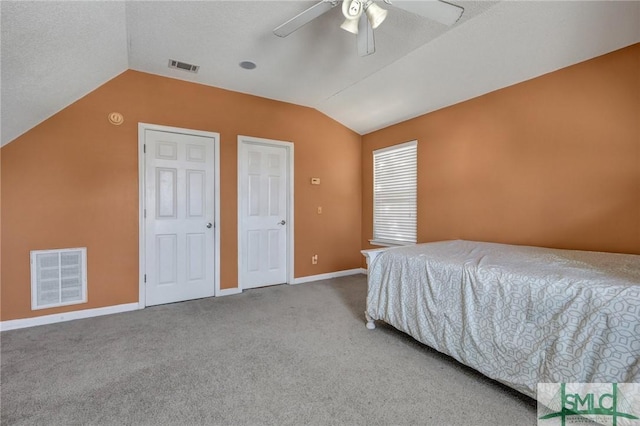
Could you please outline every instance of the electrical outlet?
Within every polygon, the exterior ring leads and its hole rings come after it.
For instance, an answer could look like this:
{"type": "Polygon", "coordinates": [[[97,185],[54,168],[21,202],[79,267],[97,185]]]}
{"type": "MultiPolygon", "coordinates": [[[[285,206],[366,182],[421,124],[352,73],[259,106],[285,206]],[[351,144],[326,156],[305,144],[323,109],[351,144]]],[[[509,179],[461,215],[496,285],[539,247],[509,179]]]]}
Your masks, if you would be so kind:
{"type": "Polygon", "coordinates": [[[318,263],[318,256],[317,254],[312,256],[312,264],[314,264],[314,265],[318,263]]]}

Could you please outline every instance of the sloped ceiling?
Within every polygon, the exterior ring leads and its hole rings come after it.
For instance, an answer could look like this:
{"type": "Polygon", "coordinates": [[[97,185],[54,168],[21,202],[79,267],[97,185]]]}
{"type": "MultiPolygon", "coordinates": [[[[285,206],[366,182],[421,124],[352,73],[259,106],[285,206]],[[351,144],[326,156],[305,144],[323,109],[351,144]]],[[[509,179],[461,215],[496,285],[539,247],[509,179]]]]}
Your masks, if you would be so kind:
{"type": "Polygon", "coordinates": [[[382,3],[390,11],[386,21],[375,31],[376,54],[362,58],[357,55],[354,36],[338,28],[342,20],[339,6],[284,39],[273,35],[272,29],[317,2],[313,1],[188,1],[1,2],[1,140],[5,144],[128,68],[313,107],[362,134],[507,86],[640,42],[640,2],[626,1],[501,1],[451,1],[466,8],[462,19],[451,28],[382,3]],[[168,68],[169,58],[200,65],[197,75],[168,68]],[[248,72],[237,65],[244,60],[256,62],[257,68],[248,72]]]}
{"type": "Polygon", "coordinates": [[[4,145],[128,68],[126,16],[124,3],[100,1],[94,2],[26,2],[0,1],[1,39],[1,110],[1,140],[4,145]]]}

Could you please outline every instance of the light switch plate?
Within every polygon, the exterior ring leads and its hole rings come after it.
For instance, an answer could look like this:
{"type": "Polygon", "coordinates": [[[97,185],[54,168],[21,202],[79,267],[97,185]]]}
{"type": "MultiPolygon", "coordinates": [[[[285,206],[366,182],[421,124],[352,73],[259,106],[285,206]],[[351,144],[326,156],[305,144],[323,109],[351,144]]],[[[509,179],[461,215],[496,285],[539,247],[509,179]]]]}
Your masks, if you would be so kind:
{"type": "Polygon", "coordinates": [[[314,185],[319,185],[320,183],[320,178],[311,178],[311,184],[314,185]]]}

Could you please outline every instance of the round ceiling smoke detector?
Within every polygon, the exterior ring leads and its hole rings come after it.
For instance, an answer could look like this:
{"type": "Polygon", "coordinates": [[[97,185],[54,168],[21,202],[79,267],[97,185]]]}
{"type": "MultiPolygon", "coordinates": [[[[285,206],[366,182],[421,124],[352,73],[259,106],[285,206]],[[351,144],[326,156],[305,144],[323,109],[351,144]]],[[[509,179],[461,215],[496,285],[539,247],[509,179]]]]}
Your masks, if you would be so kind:
{"type": "Polygon", "coordinates": [[[254,62],[248,61],[243,61],[239,64],[241,68],[248,70],[252,70],[256,68],[257,66],[254,62]]]}

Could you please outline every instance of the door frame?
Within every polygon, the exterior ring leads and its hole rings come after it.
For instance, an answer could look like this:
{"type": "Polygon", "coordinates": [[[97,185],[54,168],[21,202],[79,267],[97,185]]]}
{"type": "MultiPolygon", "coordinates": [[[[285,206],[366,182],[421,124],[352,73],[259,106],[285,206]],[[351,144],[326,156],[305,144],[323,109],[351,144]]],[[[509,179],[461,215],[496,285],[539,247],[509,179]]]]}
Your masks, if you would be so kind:
{"type": "Polygon", "coordinates": [[[145,281],[146,269],[146,237],[144,212],[145,208],[146,186],[145,178],[146,172],[145,149],[145,130],[151,130],[212,138],[214,142],[214,278],[214,296],[220,295],[220,179],[220,133],[160,125],[138,122],[138,175],[139,197],[139,298],[138,305],[140,309],[146,307],[146,285],[145,281]]]}
{"type": "Polygon", "coordinates": [[[242,257],[243,241],[242,234],[241,201],[240,197],[241,179],[242,144],[262,145],[281,148],[285,148],[287,157],[287,170],[288,178],[286,218],[287,224],[289,225],[286,229],[287,235],[285,239],[287,246],[286,284],[294,284],[294,172],[294,144],[290,142],[248,136],[238,135],[237,142],[237,225],[238,247],[238,290],[242,291],[244,287],[243,284],[244,279],[243,274],[244,259],[242,257]]]}

